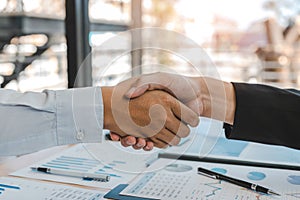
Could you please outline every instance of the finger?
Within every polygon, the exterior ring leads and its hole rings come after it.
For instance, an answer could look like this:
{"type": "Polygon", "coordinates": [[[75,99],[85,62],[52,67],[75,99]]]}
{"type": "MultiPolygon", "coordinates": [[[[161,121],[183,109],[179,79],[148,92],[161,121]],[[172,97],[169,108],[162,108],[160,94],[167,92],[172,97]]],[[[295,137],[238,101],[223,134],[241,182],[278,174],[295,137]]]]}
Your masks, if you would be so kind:
{"type": "Polygon", "coordinates": [[[148,89],[148,91],[153,90],[164,90],[170,93],[171,94],[173,94],[171,90],[167,87],[169,82],[166,76],[163,80],[159,77],[159,73],[153,73],[155,74],[144,75],[140,77],[132,84],[130,89],[125,93],[125,96],[129,98],[134,98],[140,96],[146,92],[148,89]]]}
{"type": "Polygon", "coordinates": [[[152,150],[154,146],[153,142],[149,141],[146,141],[146,145],[143,149],[146,151],[151,151],[152,150]]]}
{"type": "Polygon", "coordinates": [[[117,134],[113,132],[110,132],[110,137],[112,141],[119,141],[121,137],[117,134]]]}
{"type": "Polygon", "coordinates": [[[136,144],[133,145],[133,148],[137,150],[144,148],[146,146],[146,142],[145,139],[141,138],[137,138],[137,140],[136,144]]]}
{"type": "Polygon", "coordinates": [[[172,133],[172,132],[167,129],[162,129],[159,133],[154,136],[154,138],[156,138],[165,143],[169,145],[178,145],[180,142],[180,138],[172,133]]]}
{"type": "Polygon", "coordinates": [[[166,120],[165,127],[171,132],[175,135],[181,138],[187,137],[190,133],[190,128],[184,123],[180,121],[172,114],[174,113],[170,113],[167,118],[166,120]]]}
{"type": "Polygon", "coordinates": [[[147,83],[147,81],[145,80],[147,76],[142,76],[138,78],[137,78],[133,84],[132,84],[130,88],[125,94],[126,97],[130,98],[134,98],[140,96],[148,90],[149,86],[147,83]]]}
{"type": "Polygon", "coordinates": [[[141,83],[136,86],[131,87],[127,93],[125,95],[126,97],[131,98],[135,98],[140,96],[146,92],[146,91],[157,90],[163,90],[173,95],[173,94],[169,89],[164,86],[160,84],[154,83],[149,83],[141,84],[141,83]]]}
{"type": "Polygon", "coordinates": [[[196,127],[199,123],[199,118],[196,112],[195,112],[179,101],[177,100],[173,101],[170,102],[173,102],[171,107],[172,111],[176,117],[185,123],[191,125],[189,126],[196,127]]]}
{"type": "Polygon", "coordinates": [[[151,140],[153,143],[155,147],[162,148],[167,148],[169,145],[166,143],[157,138],[151,138],[151,140]]]}
{"type": "Polygon", "coordinates": [[[133,145],[136,144],[136,138],[132,136],[127,136],[123,138],[121,138],[121,145],[125,147],[128,147],[133,145]]]}
{"type": "Polygon", "coordinates": [[[133,86],[128,90],[129,91],[125,93],[125,96],[129,98],[134,98],[140,96],[146,92],[148,90],[149,86],[148,84],[142,85],[138,84],[138,86],[133,86]]]}
{"type": "Polygon", "coordinates": [[[127,144],[125,139],[121,139],[120,142],[123,147],[125,147],[132,146],[127,144]]]}

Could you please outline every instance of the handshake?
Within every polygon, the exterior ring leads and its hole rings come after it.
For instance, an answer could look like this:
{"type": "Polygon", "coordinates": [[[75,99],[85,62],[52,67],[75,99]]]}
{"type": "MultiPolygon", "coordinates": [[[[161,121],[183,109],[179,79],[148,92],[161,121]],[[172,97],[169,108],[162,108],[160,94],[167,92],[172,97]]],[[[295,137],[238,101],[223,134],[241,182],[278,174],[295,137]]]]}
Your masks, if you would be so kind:
{"type": "Polygon", "coordinates": [[[122,145],[126,147],[131,146],[135,149],[143,149],[147,151],[151,150],[154,146],[160,148],[166,148],[166,147],[179,144],[181,139],[188,136],[190,132],[189,126],[194,127],[199,124],[199,116],[207,117],[223,121],[232,124],[235,110],[234,92],[232,84],[206,77],[190,77],[165,73],[153,73],[155,74],[144,75],[124,81],[113,87],[102,87],[102,92],[104,108],[104,128],[110,130],[112,140],[116,141],[120,140],[122,145]]]}

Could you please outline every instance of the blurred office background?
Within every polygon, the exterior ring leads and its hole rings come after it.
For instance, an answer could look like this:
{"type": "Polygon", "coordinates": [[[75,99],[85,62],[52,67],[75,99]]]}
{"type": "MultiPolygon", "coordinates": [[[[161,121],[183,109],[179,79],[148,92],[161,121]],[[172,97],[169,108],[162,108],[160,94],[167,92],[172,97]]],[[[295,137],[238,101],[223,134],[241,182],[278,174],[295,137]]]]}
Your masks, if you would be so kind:
{"type": "MultiPolygon", "coordinates": [[[[300,53],[299,49],[300,29],[300,0],[254,0],[250,1],[228,0],[212,0],[208,1],[198,0],[0,0],[0,82],[2,88],[9,88],[21,91],[40,91],[44,89],[59,89],[73,87],[95,85],[114,85],[119,78],[131,71],[133,65],[140,65],[155,64],[169,67],[174,71],[187,75],[195,75],[186,62],[167,53],[164,54],[149,50],[144,50],[136,54],[129,53],[124,55],[111,65],[110,70],[105,72],[105,76],[99,77],[99,72],[104,67],[100,59],[113,57],[121,52],[123,47],[99,48],[104,42],[120,33],[133,28],[154,27],[159,27],[182,34],[194,41],[206,51],[216,67],[220,78],[227,81],[240,81],[269,84],[281,87],[291,87],[300,88],[300,53]],[[81,72],[77,73],[79,66],[91,50],[93,53],[81,72]]],[[[149,68],[141,69],[138,73],[148,73],[156,70],[149,68]]],[[[196,63],[198,67],[207,67],[200,58],[196,63]]],[[[128,39],[128,47],[135,42],[128,39]]],[[[188,48],[177,45],[177,48],[188,48]]]]}

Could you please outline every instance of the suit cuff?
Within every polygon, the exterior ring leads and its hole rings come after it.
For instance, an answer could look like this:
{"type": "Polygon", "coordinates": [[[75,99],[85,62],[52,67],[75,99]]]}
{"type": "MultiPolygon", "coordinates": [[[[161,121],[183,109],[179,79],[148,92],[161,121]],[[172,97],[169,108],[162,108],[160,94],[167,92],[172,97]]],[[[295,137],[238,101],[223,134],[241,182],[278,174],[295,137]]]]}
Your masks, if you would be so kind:
{"type": "Polygon", "coordinates": [[[225,134],[226,138],[228,138],[229,139],[233,129],[233,126],[229,124],[225,123],[224,122],[223,127],[225,134]]]}
{"type": "Polygon", "coordinates": [[[57,114],[56,118],[57,120],[56,126],[57,132],[57,144],[60,145],[80,143],[101,142],[103,126],[103,104],[101,91],[100,87],[88,87],[86,88],[80,88],[56,91],[56,98],[57,106],[56,104],[57,114]]]}

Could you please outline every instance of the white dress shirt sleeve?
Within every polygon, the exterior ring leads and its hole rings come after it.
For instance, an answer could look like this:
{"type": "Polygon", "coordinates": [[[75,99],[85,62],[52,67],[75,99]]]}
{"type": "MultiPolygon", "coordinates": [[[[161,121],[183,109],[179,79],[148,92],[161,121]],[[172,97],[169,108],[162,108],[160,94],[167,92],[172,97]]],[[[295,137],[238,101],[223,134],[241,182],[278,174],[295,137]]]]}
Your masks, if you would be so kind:
{"type": "Polygon", "coordinates": [[[4,89],[0,89],[0,156],[17,155],[29,153],[50,147],[60,145],[80,143],[91,142],[101,142],[103,125],[103,106],[101,90],[99,87],[89,87],[85,88],[81,88],[53,91],[47,90],[41,93],[31,92],[22,93],[11,90],[4,89]]]}

